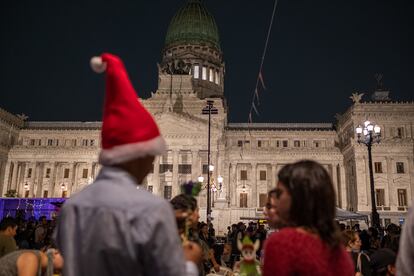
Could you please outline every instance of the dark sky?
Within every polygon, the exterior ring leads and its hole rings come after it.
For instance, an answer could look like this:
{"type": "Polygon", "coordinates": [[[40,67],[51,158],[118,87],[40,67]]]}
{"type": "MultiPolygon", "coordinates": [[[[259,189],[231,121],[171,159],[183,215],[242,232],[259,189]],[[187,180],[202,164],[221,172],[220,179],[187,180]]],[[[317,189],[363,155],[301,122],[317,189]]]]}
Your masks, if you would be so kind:
{"type": "MultiPolygon", "coordinates": [[[[0,106],[13,113],[25,113],[33,120],[70,120],[89,121],[100,120],[104,87],[103,78],[92,72],[89,67],[89,58],[104,51],[113,52],[123,58],[135,87],[142,98],[147,98],[157,87],[157,70],[156,63],[160,61],[163,44],[169,21],[186,0],[176,0],[58,1],[18,1],[0,1],[0,106]]],[[[335,113],[344,112],[351,103],[349,97],[353,91],[372,93],[376,86],[374,74],[380,71],[384,76],[384,85],[391,90],[391,97],[396,100],[413,100],[414,50],[414,1],[384,0],[351,0],[343,1],[321,0],[279,0],[263,72],[267,90],[261,93],[260,117],[253,118],[257,122],[333,122],[335,113]]],[[[206,0],[205,4],[214,17],[219,28],[221,44],[226,64],[225,93],[230,109],[229,119],[233,122],[247,122],[248,115],[273,4],[273,0],[206,0]]]]}

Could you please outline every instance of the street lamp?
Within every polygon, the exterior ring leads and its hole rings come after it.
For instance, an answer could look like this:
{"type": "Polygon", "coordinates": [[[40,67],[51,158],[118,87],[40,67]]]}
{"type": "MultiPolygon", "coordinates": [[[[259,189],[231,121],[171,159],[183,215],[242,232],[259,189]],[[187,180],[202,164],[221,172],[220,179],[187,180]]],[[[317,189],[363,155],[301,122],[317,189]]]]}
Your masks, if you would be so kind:
{"type": "Polygon", "coordinates": [[[371,200],[372,207],[371,222],[373,227],[379,228],[380,224],[380,218],[376,207],[375,196],[374,179],[372,165],[372,143],[379,143],[381,139],[381,128],[377,125],[375,125],[369,121],[365,121],[363,126],[359,126],[355,129],[358,139],[358,143],[366,145],[368,150],[368,155],[370,180],[371,200]]]}
{"type": "MultiPolygon", "coordinates": [[[[210,100],[207,100],[207,104],[202,110],[202,114],[204,115],[208,115],[208,156],[209,172],[211,168],[213,171],[215,167],[211,165],[210,160],[210,150],[211,130],[211,115],[218,114],[218,109],[213,106],[214,101],[210,100]]],[[[210,188],[210,173],[208,173],[207,176],[207,208],[206,213],[207,217],[207,224],[210,229],[211,213],[211,209],[210,188]]]]}

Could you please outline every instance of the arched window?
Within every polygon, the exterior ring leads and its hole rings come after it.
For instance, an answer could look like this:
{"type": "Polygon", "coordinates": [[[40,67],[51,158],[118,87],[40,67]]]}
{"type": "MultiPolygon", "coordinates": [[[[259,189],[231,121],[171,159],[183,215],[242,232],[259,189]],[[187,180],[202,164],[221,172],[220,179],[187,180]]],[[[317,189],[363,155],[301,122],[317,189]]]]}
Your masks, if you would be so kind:
{"type": "Polygon", "coordinates": [[[203,80],[207,80],[207,69],[204,65],[202,68],[202,78],[203,80]]]}
{"type": "Polygon", "coordinates": [[[195,79],[199,79],[199,68],[200,70],[199,65],[194,65],[194,77],[195,79]]]}
{"type": "Polygon", "coordinates": [[[209,80],[210,82],[214,82],[214,72],[212,68],[210,68],[209,71],[209,80]]]}
{"type": "Polygon", "coordinates": [[[219,71],[215,71],[215,82],[216,84],[220,84],[219,71]]]}

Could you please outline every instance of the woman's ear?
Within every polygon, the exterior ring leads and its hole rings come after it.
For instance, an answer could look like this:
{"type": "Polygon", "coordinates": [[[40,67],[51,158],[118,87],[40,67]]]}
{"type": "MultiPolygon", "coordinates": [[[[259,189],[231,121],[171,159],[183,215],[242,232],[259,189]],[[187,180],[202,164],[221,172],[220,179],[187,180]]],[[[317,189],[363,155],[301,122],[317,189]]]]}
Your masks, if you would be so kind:
{"type": "Polygon", "coordinates": [[[387,265],[387,270],[390,275],[396,275],[396,266],[394,265],[387,265]]]}

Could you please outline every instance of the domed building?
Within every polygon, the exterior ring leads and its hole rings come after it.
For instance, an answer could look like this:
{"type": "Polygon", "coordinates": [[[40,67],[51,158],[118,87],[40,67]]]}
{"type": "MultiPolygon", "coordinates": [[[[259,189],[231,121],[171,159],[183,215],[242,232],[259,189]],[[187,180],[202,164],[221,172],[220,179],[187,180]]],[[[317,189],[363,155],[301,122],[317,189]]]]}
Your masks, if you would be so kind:
{"type": "MultiPolygon", "coordinates": [[[[218,28],[213,17],[201,0],[187,0],[171,20],[167,31],[158,69],[158,88],[149,98],[142,101],[155,117],[168,144],[168,152],[155,159],[152,173],[147,178],[143,184],[146,189],[167,199],[171,198],[180,193],[180,184],[190,180],[203,180],[203,189],[198,198],[201,220],[206,220],[207,197],[207,180],[210,176],[212,216],[214,225],[219,235],[225,234],[228,226],[241,220],[262,217],[268,191],[276,184],[278,171],[286,164],[302,159],[313,159],[323,164],[332,177],[337,196],[336,201],[337,207],[370,215],[371,205],[367,149],[356,142],[355,128],[369,118],[383,129],[381,144],[373,146],[373,160],[376,204],[383,224],[400,222],[405,216],[408,206],[414,197],[414,142],[413,138],[414,102],[394,102],[389,99],[387,91],[376,92],[371,101],[363,101],[359,95],[352,96],[353,102],[345,113],[339,116],[335,125],[324,123],[228,123],[226,102],[224,94],[225,66],[218,28]],[[212,108],[210,158],[208,152],[209,115],[205,113],[212,108]]],[[[97,161],[100,145],[100,122],[37,122],[29,121],[0,109],[0,191],[2,195],[14,190],[19,197],[68,197],[84,188],[95,178],[99,171],[97,161]]]]}

